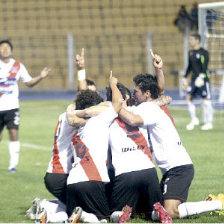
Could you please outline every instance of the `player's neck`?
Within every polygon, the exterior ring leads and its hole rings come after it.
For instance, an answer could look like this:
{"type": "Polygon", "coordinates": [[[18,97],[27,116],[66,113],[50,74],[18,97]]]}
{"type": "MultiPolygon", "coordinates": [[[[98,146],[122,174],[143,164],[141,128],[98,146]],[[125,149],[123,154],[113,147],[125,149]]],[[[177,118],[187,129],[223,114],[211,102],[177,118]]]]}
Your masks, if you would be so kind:
{"type": "Polygon", "coordinates": [[[196,45],[192,48],[195,50],[199,50],[201,46],[200,45],[196,45]]]}

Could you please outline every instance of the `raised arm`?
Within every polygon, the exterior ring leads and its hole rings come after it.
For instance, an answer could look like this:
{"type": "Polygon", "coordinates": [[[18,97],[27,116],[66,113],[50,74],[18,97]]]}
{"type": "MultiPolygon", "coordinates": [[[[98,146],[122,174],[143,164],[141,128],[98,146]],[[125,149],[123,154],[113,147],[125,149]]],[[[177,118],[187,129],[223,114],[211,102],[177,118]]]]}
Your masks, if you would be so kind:
{"type": "Polygon", "coordinates": [[[119,112],[121,109],[123,104],[123,100],[124,101],[121,93],[117,87],[118,80],[116,79],[118,78],[113,77],[112,72],[111,70],[109,81],[112,92],[112,104],[114,109],[116,113],[120,113],[119,112]]]}
{"type": "Polygon", "coordinates": [[[75,63],[77,68],[78,85],[78,89],[81,90],[86,90],[88,88],[87,85],[86,78],[85,61],[84,52],[84,48],[82,48],[81,55],[77,54],[76,57],[75,63]]]}
{"type": "Polygon", "coordinates": [[[163,94],[164,93],[165,85],[165,79],[163,71],[163,63],[162,58],[158,55],[153,53],[152,49],[150,49],[150,51],[153,61],[153,65],[155,69],[157,78],[158,84],[160,90],[160,94],[163,94]]]}
{"type": "Polygon", "coordinates": [[[26,86],[31,87],[32,87],[39,83],[42,79],[46,78],[51,70],[51,69],[46,67],[41,71],[40,75],[33,78],[28,82],[25,83],[26,86]]]}

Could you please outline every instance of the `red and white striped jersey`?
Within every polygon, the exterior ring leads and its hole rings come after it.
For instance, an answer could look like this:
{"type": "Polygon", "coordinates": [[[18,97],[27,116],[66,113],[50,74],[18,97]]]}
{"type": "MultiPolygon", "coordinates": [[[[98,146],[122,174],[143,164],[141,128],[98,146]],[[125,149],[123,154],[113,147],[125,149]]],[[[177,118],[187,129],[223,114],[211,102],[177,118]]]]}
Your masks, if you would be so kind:
{"type": "Polygon", "coordinates": [[[157,164],[163,173],[174,167],[183,165],[192,164],[191,158],[182,144],[180,137],[172,120],[164,110],[152,102],[144,102],[137,106],[132,108],[134,113],[140,115],[144,122],[144,128],[147,128],[151,140],[152,146],[153,156],[157,164]]]}
{"type": "Polygon", "coordinates": [[[70,184],[87,181],[94,181],[109,182],[109,179],[107,169],[107,155],[108,151],[109,131],[109,127],[114,119],[117,115],[111,105],[107,110],[103,112],[96,116],[89,119],[84,127],[80,128],[78,132],[72,140],[74,148],[76,152],[76,159],[70,172],[68,177],[67,184],[70,184]]]}
{"type": "Polygon", "coordinates": [[[128,172],[141,170],[151,168],[155,166],[152,161],[151,150],[148,141],[148,137],[146,129],[136,127],[132,127],[119,118],[116,118],[112,125],[110,127],[110,137],[109,141],[111,149],[112,157],[112,163],[115,170],[115,176],[128,172]]]}
{"type": "Polygon", "coordinates": [[[14,109],[19,108],[19,102],[18,95],[19,97],[18,81],[20,78],[23,82],[27,82],[31,80],[32,78],[23,64],[13,59],[9,59],[11,60],[7,63],[4,63],[4,62],[0,60],[0,111],[2,111],[14,109]]]}
{"type": "Polygon", "coordinates": [[[47,170],[48,173],[53,173],[68,174],[72,167],[72,164],[74,160],[73,155],[72,147],[71,146],[71,142],[73,137],[77,131],[78,130],[74,127],[69,125],[69,124],[67,120],[66,111],[59,116],[59,118],[55,131],[54,140],[54,144],[52,152],[53,153],[47,170]]]}

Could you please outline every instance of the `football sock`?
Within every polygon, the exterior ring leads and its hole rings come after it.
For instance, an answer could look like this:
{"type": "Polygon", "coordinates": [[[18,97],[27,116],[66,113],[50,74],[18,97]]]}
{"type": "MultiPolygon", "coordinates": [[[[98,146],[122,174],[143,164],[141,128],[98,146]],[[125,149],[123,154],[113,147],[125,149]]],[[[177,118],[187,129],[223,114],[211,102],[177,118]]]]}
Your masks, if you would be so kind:
{"type": "Polygon", "coordinates": [[[188,101],[188,105],[186,106],[188,106],[188,110],[189,114],[192,119],[196,117],[196,108],[194,104],[190,101],[189,103],[188,101]]]}
{"type": "Polygon", "coordinates": [[[97,217],[97,216],[91,213],[88,213],[84,211],[83,210],[81,216],[80,221],[84,222],[93,223],[99,223],[100,222],[97,217]]]}
{"type": "Polygon", "coordinates": [[[201,107],[201,112],[203,123],[212,123],[213,119],[213,117],[214,111],[210,100],[202,100],[201,107]]]}
{"type": "Polygon", "coordinates": [[[18,165],[19,159],[20,146],[20,142],[18,141],[10,141],[9,144],[9,154],[10,156],[9,169],[14,168],[18,165]]]}
{"type": "Polygon", "coordinates": [[[212,211],[217,210],[222,210],[222,202],[217,200],[215,202],[215,200],[213,201],[207,201],[191,202],[187,202],[183,203],[178,206],[179,213],[179,217],[182,218],[193,215],[200,214],[200,213],[212,211]]]}

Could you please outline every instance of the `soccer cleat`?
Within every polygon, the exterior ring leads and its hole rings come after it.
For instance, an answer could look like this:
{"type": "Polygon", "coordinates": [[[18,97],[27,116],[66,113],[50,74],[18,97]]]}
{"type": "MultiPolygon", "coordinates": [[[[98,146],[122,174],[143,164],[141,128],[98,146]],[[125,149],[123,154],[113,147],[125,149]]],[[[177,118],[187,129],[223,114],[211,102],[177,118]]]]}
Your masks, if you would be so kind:
{"type": "Polygon", "coordinates": [[[35,220],[36,216],[32,209],[32,205],[26,212],[25,218],[26,217],[32,220],[35,220]]]}
{"type": "Polygon", "coordinates": [[[195,126],[199,125],[199,120],[196,116],[194,119],[193,117],[191,121],[186,127],[186,129],[189,130],[193,130],[195,126]]]}
{"type": "Polygon", "coordinates": [[[222,193],[218,194],[217,196],[210,194],[206,197],[206,201],[218,200],[222,202],[223,207],[222,210],[224,210],[224,194],[222,193]]]}
{"type": "Polygon", "coordinates": [[[124,206],[122,210],[123,214],[119,217],[119,223],[128,223],[130,219],[132,211],[132,208],[130,206],[126,205],[127,206],[124,206]]]}
{"type": "Polygon", "coordinates": [[[76,207],[73,211],[72,215],[69,217],[68,222],[71,223],[76,223],[80,220],[82,213],[82,208],[80,207],[76,207]]]}
{"type": "Polygon", "coordinates": [[[201,125],[201,130],[209,130],[213,129],[213,127],[212,123],[208,123],[204,124],[202,127],[201,125]]]}
{"type": "Polygon", "coordinates": [[[16,168],[11,168],[10,167],[9,172],[14,173],[17,171],[16,168]]]}
{"type": "Polygon", "coordinates": [[[210,194],[206,197],[206,201],[208,201],[217,200],[217,196],[210,194]]]}
{"type": "Polygon", "coordinates": [[[40,214],[38,216],[37,220],[40,220],[40,223],[47,223],[48,222],[47,219],[47,213],[44,208],[44,211],[40,214]]]}
{"type": "Polygon", "coordinates": [[[173,222],[171,216],[169,214],[159,202],[155,203],[153,206],[154,210],[156,213],[161,223],[171,223],[173,222]]]}
{"type": "Polygon", "coordinates": [[[217,195],[217,199],[215,199],[221,201],[223,206],[222,210],[224,210],[224,194],[222,193],[221,193],[217,195]]]}

